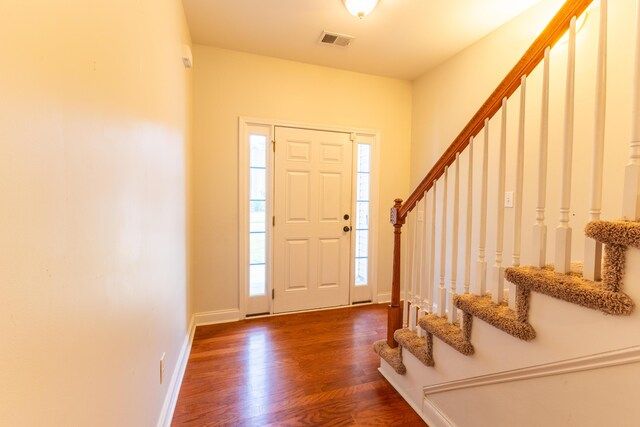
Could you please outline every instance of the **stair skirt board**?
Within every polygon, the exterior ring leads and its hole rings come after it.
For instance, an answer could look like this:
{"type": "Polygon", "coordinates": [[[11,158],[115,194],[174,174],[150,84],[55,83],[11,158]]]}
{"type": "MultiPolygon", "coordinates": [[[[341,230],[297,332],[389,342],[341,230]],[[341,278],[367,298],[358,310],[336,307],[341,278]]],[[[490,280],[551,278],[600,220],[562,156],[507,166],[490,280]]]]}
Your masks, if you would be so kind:
{"type": "Polygon", "coordinates": [[[403,349],[410,352],[412,354],[425,365],[430,367],[434,366],[433,353],[433,339],[431,334],[427,334],[426,338],[418,336],[416,332],[406,328],[404,329],[396,330],[394,334],[394,338],[403,349]]]}
{"type": "Polygon", "coordinates": [[[455,298],[454,303],[456,307],[460,309],[466,314],[474,316],[511,335],[522,340],[529,341],[535,338],[536,334],[532,326],[527,322],[522,320],[526,319],[526,312],[528,312],[528,295],[524,298],[518,291],[517,305],[522,308],[518,311],[524,313],[521,319],[515,311],[510,309],[505,303],[501,304],[496,304],[492,302],[491,295],[481,296],[469,294],[459,295],[455,298]]]}
{"type": "Polygon", "coordinates": [[[406,368],[402,361],[402,347],[400,346],[393,348],[389,347],[386,340],[380,340],[373,343],[373,351],[377,354],[391,366],[397,374],[402,375],[406,374],[406,368]]]}
{"type": "Polygon", "coordinates": [[[425,397],[434,394],[489,385],[525,380],[605,368],[636,363],[640,363],[640,346],[634,346],[591,355],[578,357],[532,366],[487,374],[438,384],[433,384],[423,388],[425,397]]]}
{"type": "Polygon", "coordinates": [[[492,373],[456,380],[430,384],[424,387],[423,411],[426,417],[435,414],[433,426],[477,425],[492,426],[579,426],[634,426],[634,391],[640,369],[640,346],[627,348],[492,373]],[[474,400],[460,412],[459,402],[468,402],[474,400]]]}
{"type": "Polygon", "coordinates": [[[447,344],[459,352],[465,355],[470,355],[474,354],[474,347],[470,342],[472,317],[465,315],[463,319],[462,328],[457,324],[453,324],[449,323],[447,317],[441,317],[434,313],[422,317],[419,321],[419,326],[423,328],[428,334],[434,335],[447,344]]]}

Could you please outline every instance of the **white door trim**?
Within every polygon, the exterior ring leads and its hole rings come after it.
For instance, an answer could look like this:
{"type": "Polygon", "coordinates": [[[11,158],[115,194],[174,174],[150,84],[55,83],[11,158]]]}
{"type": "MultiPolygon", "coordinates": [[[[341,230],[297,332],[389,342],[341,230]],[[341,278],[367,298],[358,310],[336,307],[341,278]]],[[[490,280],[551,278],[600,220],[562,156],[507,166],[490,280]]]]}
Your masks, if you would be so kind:
{"type": "MultiPolygon", "coordinates": [[[[248,205],[247,201],[249,197],[249,150],[246,142],[252,127],[258,127],[268,131],[270,141],[272,140],[275,126],[350,133],[356,137],[353,145],[355,162],[355,151],[360,143],[366,143],[372,145],[370,189],[369,276],[371,292],[371,302],[377,303],[377,288],[378,222],[379,183],[380,161],[380,131],[371,129],[317,124],[240,116],[238,132],[238,228],[238,303],[241,319],[247,315],[249,298],[248,283],[249,250],[248,205]]],[[[273,174],[268,172],[268,183],[267,218],[273,215],[273,174]]],[[[267,264],[272,265],[272,237],[270,232],[267,232],[267,264]]],[[[354,303],[354,264],[353,259],[351,263],[350,288],[350,303],[354,303]]],[[[270,149],[266,165],[269,171],[273,171],[273,153],[270,149]]],[[[270,296],[272,289],[270,276],[267,280],[267,292],[270,296]]],[[[355,212],[355,191],[352,200],[352,212],[355,212]]],[[[354,254],[355,242],[352,238],[352,258],[354,254]]],[[[271,300],[269,306],[269,313],[274,313],[271,300]]],[[[352,173],[354,177],[357,172],[354,168],[352,173]]],[[[355,178],[352,184],[355,188],[355,178]]],[[[268,266],[268,276],[271,270],[268,266]]]]}
{"type": "MultiPolygon", "coordinates": [[[[355,221],[357,194],[357,150],[359,144],[366,144],[371,146],[370,173],[369,222],[368,261],[368,289],[370,293],[369,300],[373,303],[377,303],[377,277],[378,229],[377,225],[378,215],[379,183],[379,133],[372,133],[354,132],[352,135],[354,151],[352,173],[353,173],[352,186],[352,210],[354,217],[354,231],[356,227],[355,221]]],[[[355,252],[356,248],[355,239],[356,233],[353,234],[351,253],[351,266],[350,303],[367,301],[362,292],[360,287],[355,287],[355,252]]]]}

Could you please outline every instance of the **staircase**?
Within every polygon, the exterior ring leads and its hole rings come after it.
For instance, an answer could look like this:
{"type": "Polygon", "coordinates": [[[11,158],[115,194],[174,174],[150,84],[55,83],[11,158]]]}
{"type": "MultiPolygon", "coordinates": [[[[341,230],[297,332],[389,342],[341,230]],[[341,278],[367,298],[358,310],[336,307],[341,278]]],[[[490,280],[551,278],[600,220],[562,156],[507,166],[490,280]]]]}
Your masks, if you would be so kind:
{"type": "Polygon", "coordinates": [[[635,415],[635,399],[640,391],[640,316],[634,310],[634,301],[640,301],[640,165],[640,3],[633,9],[630,0],[611,4],[621,10],[634,10],[637,18],[634,78],[632,82],[632,127],[627,164],[618,166],[624,170],[624,182],[614,182],[615,171],[605,170],[604,154],[610,141],[606,139],[608,1],[568,0],[406,200],[396,199],[390,215],[394,231],[392,297],[388,312],[387,339],[374,343],[373,349],[381,358],[381,372],[431,426],[640,425],[635,415]],[[576,49],[577,19],[587,11],[597,20],[598,35],[595,42],[594,111],[589,117],[576,116],[576,49]],[[590,153],[591,171],[588,177],[572,176],[575,129],[588,123],[591,130],[590,153]],[[618,218],[602,219],[603,194],[607,189],[623,188],[623,205],[618,218]],[[588,187],[586,223],[573,224],[572,186],[588,187]],[[526,139],[527,108],[533,96],[540,107],[537,141],[526,139]],[[564,100],[561,117],[552,114],[550,80],[563,80],[564,100]],[[560,157],[551,157],[549,128],[559,119],[562,132],[560,157]],[[551,196],[558,197],[558,222],[553,232],[547,232],[547,204],[551,196]],[[566,64],[560,76],[552,75],[552,49],[566,49],[566,64]],[[507,137],[511,109],[517,110],[517,138],[507,137]],[[523,222],[527,206],[535,220],[533,227],[523,222]],[[538,158],[525,164],[525,154],[534,148],[538,158]],[[515,167],[511,182],[507,181],[507,160],[515,167]],[[506,265],[505,242],[512,251],[511,264],[506,265]],[[505,186],[514,189],[510,202],[505,203],[505,186]],[[574,261],[582,253],[576,249],[576,239],[584,249],[582,261],[574,261]],[[526,86],[534,74],[541,84],[526,86]],[[568,44],[557,43],[568,31],[568,44]],[[506,208],[509,212],[509,230],[505,220],[506,208]],[[550,175],[549,165],[560,168],[550,175]],[[525,184],[536,191],[525,193],[525,184]]]}

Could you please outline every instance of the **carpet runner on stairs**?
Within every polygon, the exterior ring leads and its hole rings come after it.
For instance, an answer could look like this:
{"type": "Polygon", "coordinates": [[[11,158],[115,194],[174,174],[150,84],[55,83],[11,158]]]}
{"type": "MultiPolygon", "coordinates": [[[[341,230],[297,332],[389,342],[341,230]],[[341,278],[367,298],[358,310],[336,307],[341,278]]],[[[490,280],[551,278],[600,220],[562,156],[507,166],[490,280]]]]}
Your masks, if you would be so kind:
{"type": "Polygon", "coordinates": [[[399,345],[397,349],[391,349],[384,340],[374,343],[374,351],[392,366],[397,373],[403,374],[407,371],[402,361],[402,349],[409,351],[426,366],[434,366],[433,351],[433,335],[463,354],[472,355],[474,350],[471,340],[471,324],[474,316],[513,336],[526,341],[534,340],[536,333],[528,319],[531,292],[536,292],[588,308],[598,310],[609,315],[630,315],[634,308],[634,303],[628,295],[622,292],[625,267],[626,251],[628,247],[640,248],[640,222],[616,221],[592,221],[585,228],[585,235],[604,244],[604,261],[601,281],[589,281],[582,277],[582,270],[574,263],[571,273],[563,274],[553,272],[553,265],[540,268],[529,266],[513,267],[505,269],[505,279],[516,286],[516,310],[511,309],[505,304],[495,304],[488,295],[479,296],[471,294],[457,295],[454,299],[454,305],[464,313],[462,325],[448,323],[447,318],[432,313],[422,317],[417,324],[426,332],[426,338],[418,336],[416,332],[409,329],[396,330],[394,337],[399,345]]]}

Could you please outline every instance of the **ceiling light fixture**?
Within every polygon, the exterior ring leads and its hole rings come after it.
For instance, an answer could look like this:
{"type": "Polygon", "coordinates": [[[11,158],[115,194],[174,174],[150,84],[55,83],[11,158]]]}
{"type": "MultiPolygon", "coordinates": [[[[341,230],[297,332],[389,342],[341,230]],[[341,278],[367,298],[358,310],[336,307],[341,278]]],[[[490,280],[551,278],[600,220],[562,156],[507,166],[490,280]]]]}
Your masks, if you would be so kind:
{"type": "Polygon", "coordinates": [[[354,16],[361,18],[368,15],[373,11],[377,4],[379,0],[342,0],[347,10],[354,16]]]}

